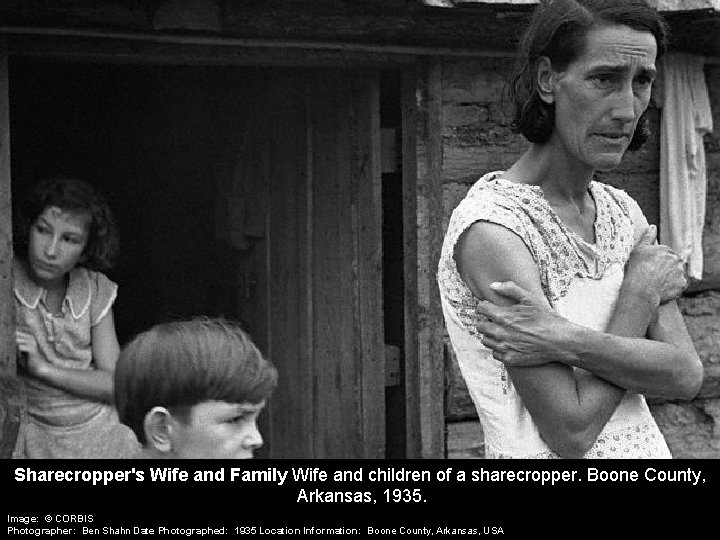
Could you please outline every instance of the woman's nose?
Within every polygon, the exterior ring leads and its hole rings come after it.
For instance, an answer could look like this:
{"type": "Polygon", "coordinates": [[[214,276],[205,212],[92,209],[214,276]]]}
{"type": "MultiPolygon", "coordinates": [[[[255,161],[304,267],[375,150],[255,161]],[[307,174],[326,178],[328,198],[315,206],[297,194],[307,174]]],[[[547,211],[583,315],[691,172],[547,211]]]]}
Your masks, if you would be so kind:
{"type": "Polygon", "coordinates": [[[626,86],[617,98],[612,111],[613,117],[615,120],[630,121],[636,119],[636,97],[631,84],[626,86]]]}

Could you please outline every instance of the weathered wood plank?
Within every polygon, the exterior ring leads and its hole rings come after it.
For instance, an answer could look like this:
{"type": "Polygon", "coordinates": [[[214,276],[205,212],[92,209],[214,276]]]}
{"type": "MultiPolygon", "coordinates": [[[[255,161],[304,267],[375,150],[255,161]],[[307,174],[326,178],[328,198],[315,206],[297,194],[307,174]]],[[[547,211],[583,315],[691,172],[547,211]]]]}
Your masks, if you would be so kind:
{"type": "Polygon", "coordinates": [[[355,258],[358,270],[357,308],[359,312],[358,317],[357,337],[360,355],[357,384],[361,390],[361,408],[363,447],[363,458],[384,458],[385,448],[385,398],[384,331],[382,285],[382,197],[379,72],[364,72],[354,76],[351,84],[354,89],[352,125],[354,144],[352,166],[352,181],[358,191],[357,209],[353,211],[354,234],[357,248],[355,258]]]}
{"type": "Polygon", "coordinates": [[[378,74],[323,70],[315,74],[311,86],[313,213],[313,326],[315,418],[313,426],[316,457],[381,457],[384,452],[384,376],[382,336],[380,195],[379,148],[379,91],[378,74]]]}
{"type": "Polygon", "coordinates": [[[420,388],[417,382],[419,377],[418,352],[418,328],[417,277],[418,273],[417,258],[417,186],[418,154],[417,150],[418,138],[417,129],[420,113],[417,106],[416,94],[419,82],[416,68],[405,68],[401,75],[401,109],[403,206],[403,244],[404,302],[405,306],[404,317],[404,354],[405,396],[406,410],[405,414],[406,456],[410,458],[419,458],[422,454],[421,430],[419,409],[420,397],[420,388]]]}
{"type": "Polygon", "coordinates": [[[307,264],[307,250],[312,247],[307,241],[307,224],[310,216],[307,206],[308,167],[307,152],[306,77],[276,74],[272,77],[263,113],[269,126],[269,196],[268,235],[271,246],[269,256],[269,298],[270,354],[279,369],[279,385],[271,401],[273,447],[272,458],[313,458],[312,423],[313,398],[312,375],[314,368],[314,358],[309,346],[312,318],[307,315],[311,300],[308,289],[309,271],[307,264]]]}
{"type": "Polygon", "coordinates": [[[15,375],[14,318],[14,305],[12,289],[12,229],[10,153],[10,138],[8,58],[5,52],[4,42],[0,39],[0,347],[0,374],[15,375]]]}
{"type": "Polygon", "coordinates": [[[408,457],[442,458],[444,450],[444,361],[442,343],[442,316],[436,280],[436,273],[442,239],[443,200],[442,195],[442,66],[439,58],[430,59],[419,67],[417,86],[418,99],[415,126],[406,126],[416,130],[416,187],[412,187],[413,178],[404,171],[407,198],[415,197],[415,222],[406,221],[410,227],[406,234],[415,235],[413,249],[407,249],[406,272],[414,254],[417,267],[413,284],[406,278],[408,303],[414,316],[406,317],[406,336],[417,334],[417,342],[410,342],[415,358],[406,357],[406,384],[408,403],[408,457]],[[409,365],[413,361],[416,367],[409,365]]]}
{"type": "MultiPolygon", "coordinates": [[[[318,40],[322,41],[470,48],[485,50],[514,50],[533,5],[483,4],[453,9],[435,9],[421,6],[420,2],[406,3],[404,9],[394,5],[339,5],[335,2],[321,3],[313,1],[301,3],[239,2],[225,2],[214,35],[236,38],[286,40],[318,40]]],[[[152,7],[121,6],[116,2],[94,2],[90,5],[79,2],[24,1],[0,3],[0,19],[7,28],[64,29],[92,29],[101,32],[122,32],[166,36],[152,24],[155,12],[152,7]]],[[[717,56],[720,52],[717,36],[720,12],[710,9],[665,13],[674,35],[673,45],[677,50],[717,56]]]]}
{"type": "Polygon", "coordinates": [[[350,210],[356,196],[349,185],[351,149],[346,93],[352,92],[342,71],[318,73],[311,84],[313,136],[313,241],[313,310],[315,366],[314,373],[314,430],[315,458],[337,458],[359,456],[361,452],[360,444],[359,411],[348,399],[357,398],[355,383],[355,346],[354,289],[357,285],[357,276],[353,275],[354,241],[351,228],[350,210]]]}
{"type": "Polygon", "coordinates": [[[99,62],[115,64],[132,63],[174,65],[229,65],[307,67],[378,67],[382,65],[410,63],[416,59],[413,50],[393,50],[378,46],[357,47],[346,44],[331,46],[318,42],[313,43],[291,42],[271,42],[267,40],[234,40],[230,38],[205,38],[194,36],[115,36],[94,32],[89,34],[80,32],[64,31],[60,33],[34,35],[24,34],[8,34],[7,39],[10,53],[16,55],[77,62],[99,62]]]}
{"type": "Polygon", "coordinates": [[[15,320],[12,275],[12,228],[10,159],[9,86],[8,59],[4,40],[0,39],[0,458],[7,458],[11,456],[17,438],[22,408],[21,388],[16,373],[16,349],[14,336],[15,320]]]}
{"type": "Polygon", "coordinates": [[[242,132],[233,185],[223,189],[246,203],[243,221],[246,230],[259,235],[247,240],[248,249],[241,255],[239,304],[243,319],[250,322],[254,338],[279,369],[279,385],[270,401],[267,414],[262,416],[261,429],[266,438],[266,449],[259,455],[276,458],[384,457],[384,397],[381,210],[379,112],[379,84],[377,72],[271,70],[240,84],[237,94],[245,103],[239,114],[242,132]],[[266,210],[256,201],[267,201],[266,210]],[[256,211],[258,215],[248,221],[249,214],[256,211]],[[262,228],[260,216],[267,216],[262,228]]]}

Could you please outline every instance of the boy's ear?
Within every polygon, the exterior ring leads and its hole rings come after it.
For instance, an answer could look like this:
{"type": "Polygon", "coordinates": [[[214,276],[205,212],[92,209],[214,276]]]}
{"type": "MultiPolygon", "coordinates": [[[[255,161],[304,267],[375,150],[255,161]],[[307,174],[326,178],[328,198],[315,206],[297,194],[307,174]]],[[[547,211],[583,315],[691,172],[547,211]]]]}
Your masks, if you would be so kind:
{"type": "Polygon", "coordinates": [[[543,55],[538,61],[538,65],[536,73],[537,81],[537,88],[540,99],[547,104],[552,104],[555,100],[555,90],[557,79],[557,73],[553,70],[551,62],[549,58],[543,55]]]}
{"type": "Polygon", "coordinates": [[[170,453],[172,449],[172,428],[173,419],[171,414],[165,407],[157,406],[151,409],[146,415],[144,421],[144,429],[147,445],[151,448],[161,453],[170,453]]]}

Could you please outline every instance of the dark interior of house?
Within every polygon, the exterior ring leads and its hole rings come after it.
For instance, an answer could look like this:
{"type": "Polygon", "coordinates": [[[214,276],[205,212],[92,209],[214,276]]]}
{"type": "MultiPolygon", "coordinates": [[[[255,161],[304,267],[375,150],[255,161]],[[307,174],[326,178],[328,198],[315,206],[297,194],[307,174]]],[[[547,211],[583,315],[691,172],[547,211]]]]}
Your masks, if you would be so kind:
{"type": "Polygon", "coordinates": [[[13,200],[19,200],[35,182],[47,176],[64,175],[78,178],[93,184],[106,197],[120,226],[121,247],[117,265],[106,274],[120,285],[114,310],[116,329],[121,343],[154,323],[201,314],[236,318],[236,280],[234,266],[238,253],[216,236],[217,183],[234,160],[232,136],[241,72],[228,68],[107,65],[45,63],[15,60],[11,63],[11,128],[13,200]]]}
{"type": "MultiPolygon", "coordinates": [[[[221,216],[226,188],[242,151],[255,151],[241,144],[243,125],[250,126],[246,114],[258,83],[273,70],[257,68],[104,64],[53,62],[13,58],[10,67],[12,197],[15,202],[22,200],[37,181],[49,176],[70,176],[92,183],[105,197],[120,225],[120,251],[116,266],[105,273],[120,286],[114,308],[115,324],[120,344],[156,323],[198,315],[221,316],[240,321],[252,334],[254,304],[244,305],[243,264],[247,264],[249,251],[232,246],[223,238],[221,216]]],[[[383,175],[383,280],[384,342],[401,350],[404,346],[403,177],[398,152],[396,169],[383,175]]],[[[399,362],[397,380],[385,388],[387,458],[405,455],[405,415],[404,362],[399,362]]],[[[402,145],[398,72],[387,71],[381,77],[381,127],[395,130],[398,149],[402,145]]]]}

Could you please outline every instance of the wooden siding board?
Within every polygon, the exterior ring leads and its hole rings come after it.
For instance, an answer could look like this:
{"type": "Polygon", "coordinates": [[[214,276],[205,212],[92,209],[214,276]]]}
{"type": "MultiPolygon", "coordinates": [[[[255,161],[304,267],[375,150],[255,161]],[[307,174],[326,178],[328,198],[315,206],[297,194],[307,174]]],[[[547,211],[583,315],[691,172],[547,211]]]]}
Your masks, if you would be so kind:
{"type": "Polygon", "coordinates": [[[418,349],[417,260],[417,158],[417,127],[421,113],[417,110],[416,95],[420,83],[415,67],[408,67],[401,72],[402,146],[403,214],[404,290],[404,364],[406,407],[406,458],[419,458],[422,454],[419,406],[420,401],[419,386],[415,383],[418,379],[418,349]]]}
{"type": "Polygon", "coordinates": [[[313,308],[316,404],[314,429],[315,435],[316,457],[379,457],[384,451],[384,371],[382,361],[382,317],[380,292],[381,274],[381,248],[379,214],[379,138],[372,139],[373,131],[379,129],[379,91],[377,74],[356,74],[340,71],[325,71],[314,78],[312,85],[313,149],[313,308]]]}
{"type": "Polygon", "coordinates": [[[339,458],[352,456],[358,436],[358,415],[348,414],[345,396],[354,397],[354,322],[352,315],[354,281],[346,262],[351,263],[353,238],[349,226],[349,186],[344,184],[349,177],[349,137],[343,93],[348,89],[341,72],[319,74],[312,83],[313,143],[313,258],[314,262],[313,335],[316,364],[314,384],[317,402],[314,421],[315,458],[339,458]]]}
{"type": "Polygon", "coordinates": [[[408,333],[417,332],[415,359],[417,367],[408,379],[408,418],[415,417],[412,421],[414,428],[419,430],[420,455],[416,457],[431,458],[444,457],[444,361],[442,345],[442,316],[436,280],[436,274],[442,240],[442,163],[443,159],[442,142],[442,65],[439,58],[432,58],[421,64],[418,75],[418,109],[416,117],[416,138],[417,158],[415,198],[416,202],[416,219],[411,228],[415,235],[415,262],[417,266],[414,289],[409,291],[415,297],[408,300],[414,305],[414,318],[409,321],[408,333]]]}
{"type": "Polygon", "coordinates": [[[12,244],[10,146],[8,57],[5,53],[4,43],[0,39],[0,296],[0,343],[2,347],[0,351],[0,374],[15,375],[14,307],[12,280],[12,244]]]}
{"type": "Polygon", "coordinates": [[[280,75],[272,78],[268,111],[270,130],[269,219],[268,230],[272,246],[269,263],[269,280],[271,284],[269,302],[271,349],[271,358],[279,368],[279,383],[272,400],[272,421],[273,437],[286,443],[273,449],[273,457],[286,458],[312,458],[312,425],[313,391],[311,374],[314,370],[313,356],[308,349],[307,338],[311,321],[306,316],[307,305],[311,300],[308,294],[308,269],[305,261],[307,249],[306,223],[309,217],[306,206],[307,166],[306,88],[304,78],[280,75]]]}
{"type": "Polygon", "coordinates": [[[335,48],[320,44],[316,45],[300,43],[270,43],[257,40],[253,42],[219,38],[175,37],[159,37],[151,35],[130,37],[96,34],[86,35],[69,33],[60,35],[25,35],[7,34],[9,53],[22,56],[81,62],[132,63],[173,65],[195,64],[204,65],[231,65],[303,67],[377,67],[381,65],[411,63],[416,59],[411,51],[394,51],[377,46],[357,50],[348,45],[335,48]]]}
{"type": "Polygon", "coordinates": [[[357,229],[355,233],[357,246],[358,278],[359,341],[361,366],[358,371],[361,394],[361,408],[363,436],[363,458],[384,458],[385,440],[384,418],[385,414],[384,385],[384,327],[382,315],[382,197],[380,146],[380,99],[379,76],[378,72],[366,72],[356,76],[352,87],[356,89],[354,123],[356,156],[353,162],[353,175],[358,192],[357,207],[357,229]]]}
{"type": "Polygon", "coordinates": [[[16,375],[16,347],[14,334],[15,322],[12,269],[12,229],[10,160],[9,85],[8,62],[4,40],[0,39],[0,458],[9,458],[12,454],[18,433],[23,405],[20,383],[16,375]]]}
{"type": "Polygon", "coordinates": [[[304,86],[304,111],[306,131],[306,144],[305,153],[306,163],[304,188],[299,195],[299,203],[305,214],[305,220],[299,233],[299,237],[304,248],[300,255],[300,270],[303,275],[302,286],[306,300],[303,313],[299,315],[304,318],[304,332],[298,345],[305,351],[307,362],[306,368],[302,376],[309,393],[310,401],[310,407],[307,412],[307,418],[308,455],[313,455],[314,449],[314,427],[315,411],[319,406],[318,390],[315,386],[315,372],[318,368],[315,359],[315,343],[314,332],[315,324],[313,300],[315,296],[314,273],[314,234],[315,208],[313,199],[314,179],[314,135],[312,109],[312,86],[310,81],[306,80],[304,86]]]}

